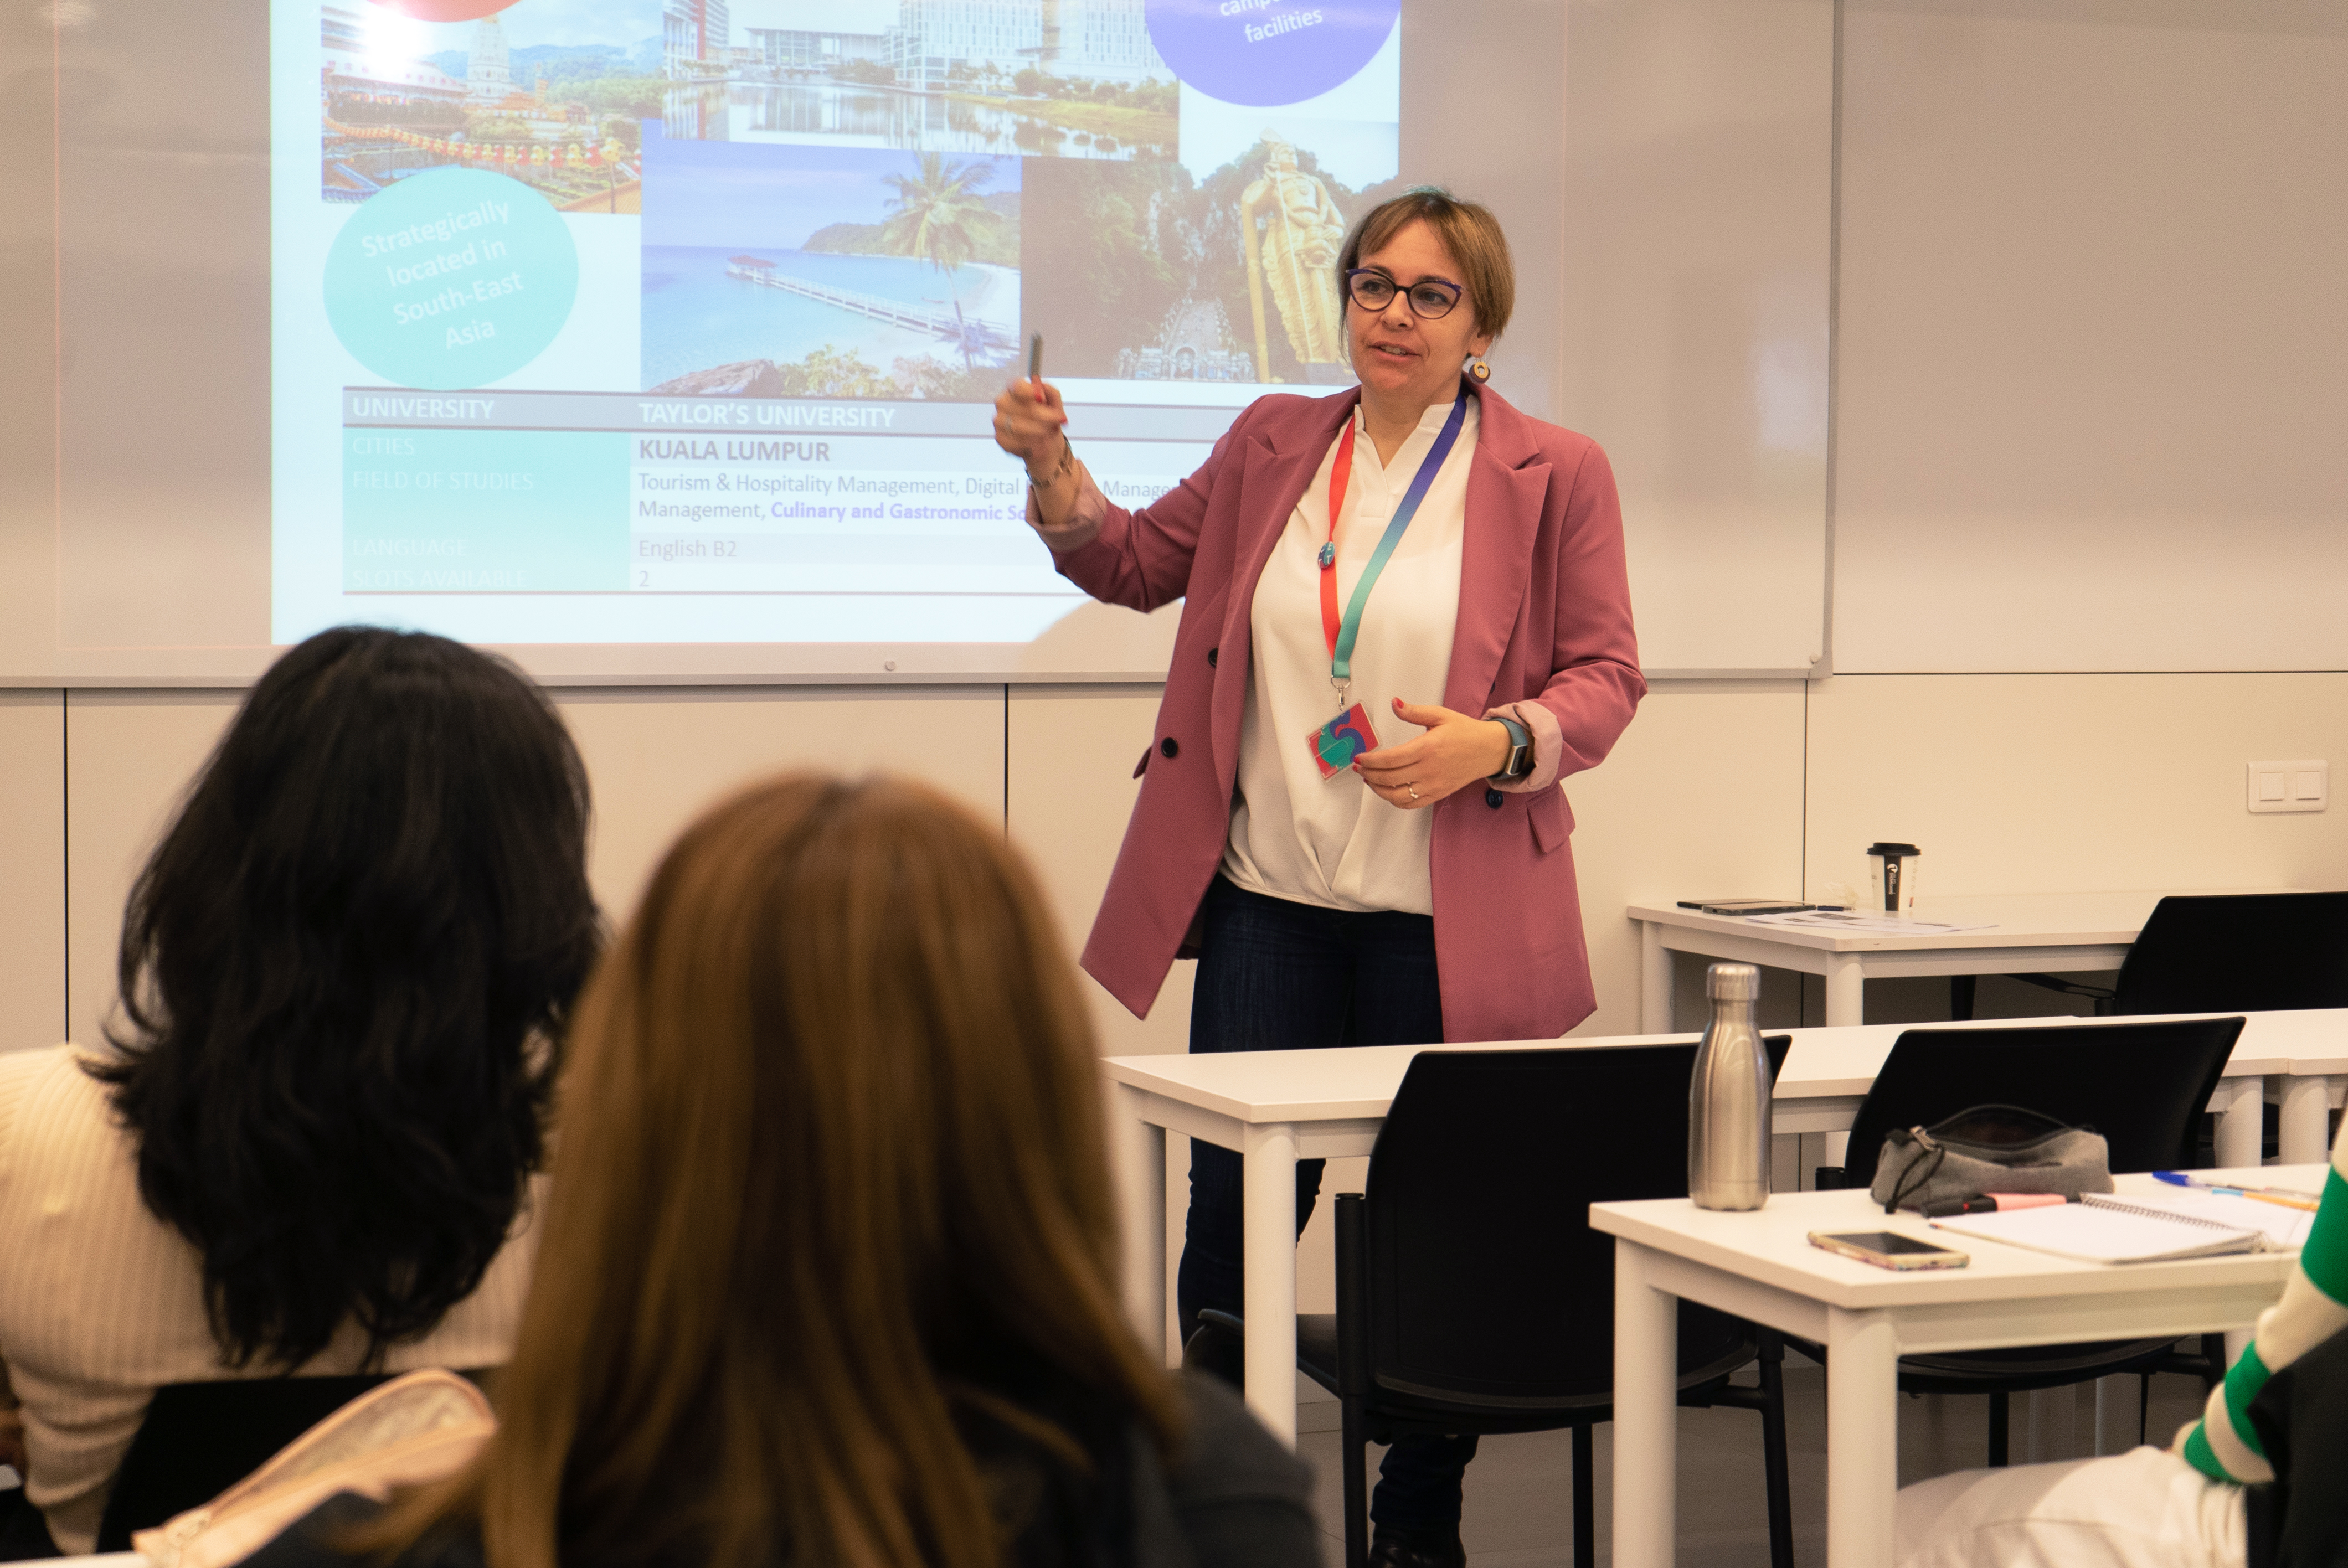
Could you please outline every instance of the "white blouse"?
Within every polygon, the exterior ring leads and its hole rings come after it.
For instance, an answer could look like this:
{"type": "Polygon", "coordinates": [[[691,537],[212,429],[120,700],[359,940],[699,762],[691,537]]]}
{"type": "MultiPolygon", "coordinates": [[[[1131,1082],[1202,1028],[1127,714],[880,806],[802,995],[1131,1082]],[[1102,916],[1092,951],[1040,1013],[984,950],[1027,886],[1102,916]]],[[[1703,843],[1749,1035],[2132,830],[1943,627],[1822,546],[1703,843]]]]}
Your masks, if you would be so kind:
{"type": "MultiPolygon", "coordinates": [[[[1305,737],[1339,712],[1321,609],[1318,555],[1327,535],[1329,491],[1338,443],[1334,439],[1266,564],[1251,602],[1251,674],[1242,723],[1238,786],[1221,872],[1241,888],[1338,910],[1433,913],[1429,865],[1432,812],[1399,810],[1377,797],[1350,767],[1323,781],[1308,750],[1305,737]]],[[[1392,712],[1393,699],[1432,707],[1442,703],[1457,618],[1468,480],[1479,425],[1478,400],[1470,395],[1461,432],[1367,600],[1352,656],[1350,701],[1364,704],[1381,747],[1398,744],[1425,733],[1392,712]]],[[[1430,405],[1389,464],[1382,464],[1357,407],[1352,466],[1336,536],[1340,610],[1452,409],[1447,401],[1430,405]]]]}

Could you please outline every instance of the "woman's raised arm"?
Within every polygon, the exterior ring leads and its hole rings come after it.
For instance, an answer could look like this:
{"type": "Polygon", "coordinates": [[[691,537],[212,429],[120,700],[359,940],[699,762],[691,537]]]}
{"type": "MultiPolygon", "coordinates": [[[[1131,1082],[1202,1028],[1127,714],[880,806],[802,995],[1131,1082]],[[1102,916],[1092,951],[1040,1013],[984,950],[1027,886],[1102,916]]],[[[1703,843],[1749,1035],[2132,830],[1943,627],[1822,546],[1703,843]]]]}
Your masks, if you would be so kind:
{"type": "Polygon", "coordinates": [[[1108,502],[1068,443],[1059,393],[1047,384],[1020,380],[1008,387],[996,402],[995,436],[999,445],[1027,464],[1031,483],[1026,518],[1052,549],[1056,570],[1097,600],[1148,612],[1189,593],[1191,568],[1212,488],[1245,414],[1218,440],[1205,463],[1167,494],[1136,512],[1108,502]]]}

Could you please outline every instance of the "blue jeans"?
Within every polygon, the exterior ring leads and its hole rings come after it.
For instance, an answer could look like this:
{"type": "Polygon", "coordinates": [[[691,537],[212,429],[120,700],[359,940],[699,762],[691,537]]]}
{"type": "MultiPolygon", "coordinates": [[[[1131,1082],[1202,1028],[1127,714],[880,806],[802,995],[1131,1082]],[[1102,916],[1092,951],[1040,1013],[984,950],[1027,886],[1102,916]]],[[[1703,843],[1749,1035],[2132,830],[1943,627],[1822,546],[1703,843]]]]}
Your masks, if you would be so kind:
{"type": "MultiPolygon", "coordinates": [[[[1403,913],[1336,911],[1248,892],[1218,876],[1206,896],[1203,944],[1194,985],[1189,1048],[1192,1052],[1435,1043],[1444,1038],[1432,917],[1403,913]]],[[[1241,1160],[1234,1151],[1192,1143],[1190,1199],[1177,1289],[1180,1326],[1187,1341],[1200,1308],[1243,1312],[1241,1160]]],[[[1384,1532],[1439,1546],[1455,1539],[1461,1512],[1461,1481],[1478,1441],[1468,1437],[1403,1437],[1386,1452],[1372,1501],[1371,1518],[1384,1532]]],[[[1325,1161],[1296,1163],[1297,1228],[1301,1231],[1315,1205],[1325,1161]]]]}

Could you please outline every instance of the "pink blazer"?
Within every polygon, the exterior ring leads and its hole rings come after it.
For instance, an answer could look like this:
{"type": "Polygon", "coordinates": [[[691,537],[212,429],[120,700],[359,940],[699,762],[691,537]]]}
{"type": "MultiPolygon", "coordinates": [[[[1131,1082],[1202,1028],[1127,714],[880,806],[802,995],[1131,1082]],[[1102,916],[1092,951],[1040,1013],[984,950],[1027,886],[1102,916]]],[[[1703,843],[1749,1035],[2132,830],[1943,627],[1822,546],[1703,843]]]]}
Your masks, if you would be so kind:
{"type": "MultiPolygon", "coordinates": [[[[1638,667],[1617,495],[1605,454],[1588,437],[1527,417],[1486,386],[1468,489],[1458,620],[1442,706],[1477,714],[1505,707],[1534,732],[1540,770],[1509,790],[1465,788],[1434,806],[1430,875],[1446,1040],[1478,1040],[1557,1037],[1595,1009],[1570,844],[1572,816],[1557,780],[1602,761],[1646,689],[1638,667]]],[[[1046,532],[1060,572],[1097,600],[1144,610],[1186,598],[1139,798],[1082,958],[1083,967],[1137,1015],[1147,1015],[1175,958],[1195,950],[1195,924],[1227,839],[1250,678],[1251,598],[1272,548],[1360,394],[1264,396],[1242,412],[1198,472],[1138,513],[1112,506],[1089,487],[1070,523],[1046,532]]]]}

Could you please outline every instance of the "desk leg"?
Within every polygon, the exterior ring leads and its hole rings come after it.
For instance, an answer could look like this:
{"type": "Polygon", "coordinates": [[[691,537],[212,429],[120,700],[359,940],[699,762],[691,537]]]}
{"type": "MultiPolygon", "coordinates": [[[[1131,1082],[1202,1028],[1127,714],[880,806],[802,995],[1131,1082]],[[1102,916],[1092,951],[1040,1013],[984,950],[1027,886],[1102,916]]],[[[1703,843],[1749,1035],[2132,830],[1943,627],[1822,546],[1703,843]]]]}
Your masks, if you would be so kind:
{"type": "Polygon", "coordinates": [[[2219,1168],[2258,1167],[2261,1163],[2263,1092],[2261,1080],[2239,1080],[2232,1085],[2237,1091],[2225,1109],[2218,1113],[2213,1141],[2213,1155],[2219,1168]]]}
{"type": "Polygon", "coordinates": [[[1293,1449],[1296,1437],[1296,1138],[1293,1125],[1276,1123],[1247,1126],[1243,1153],[1243,1241],[1246,1398],[1249,1406],[1270,1430],[1293,1449]]]}
{"type": "Polygon", "coordinates": [[[1857,1026],[1864,1023],[1864,981],[1860,957],[1851,954],[1829,954],[1828,958],[1828,969],[1826,978],[1826,1026],[1830,1027],[1857,1026]]]}
{"type": "Polygon", "coordinates": [[[1146,1345],[1159,1347],[1166,1365],[1178,1364],[1179,1346],[1171,1346],[1167,1327],[1166,1129],[1143,1120],[1140,1112],[1147,1096],[1128,1084],[1116,1084],[1112,1125],[1122,1197],[1124,1289],[1127,1307],[1146,1345]]]}
{"type": "Polygon", "coordinates": [[[1648,1283],[1649,1251],[1632,1242],[1617,1238],[1615,1276],[1612,1563],[1619,1568],[1672,1568],[1675,1559],[1677,1298],[1648,1283]]]}
{"type": "Polygon", "coordinates": [[[1893,1560],[1895,1500],[1897,1489],[1898,1344],[1892,1323],[1881,1315],[1829,1308],[1828,1341],[1828,1568],[1879,1568],[1893,1560]]]}
{"type": "Polygon", "coordinates": [[[1673,1030],[1674,971],[1673,951],[1663,946],[1662,925],[1643,920],[1641,924],[1641,1032],[1646,1034],[1670,1033],[1673,1030]]]}
{"type": "Polygon", "coordinates": [[[2328,1163],[2330,1157],[2329,1138],[2329,1112],[2333,1079],[2323,1076],[2287,1077],[2282,1081],[2279,1115],[2279,1161],[2283,1164],[2328,1163]]]}
{"type": "Polygon", "coordinates": [[[2096,1378],[2095,1392],[2095,1453],[2098,1458],[2124,1453],[2139,1443],[2136,1379],[2124,1375],[2111,1375],[2096,1378]]]}

